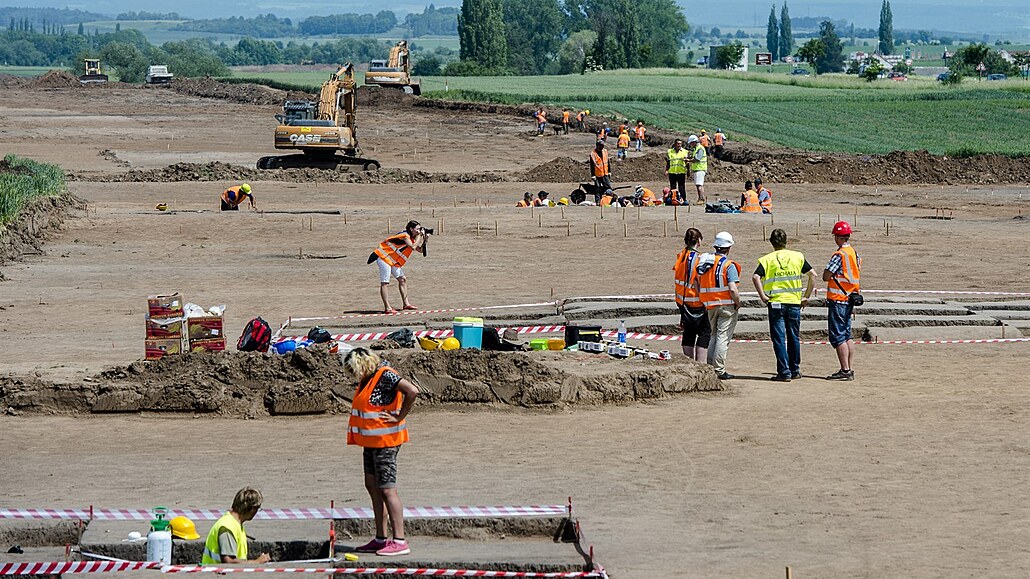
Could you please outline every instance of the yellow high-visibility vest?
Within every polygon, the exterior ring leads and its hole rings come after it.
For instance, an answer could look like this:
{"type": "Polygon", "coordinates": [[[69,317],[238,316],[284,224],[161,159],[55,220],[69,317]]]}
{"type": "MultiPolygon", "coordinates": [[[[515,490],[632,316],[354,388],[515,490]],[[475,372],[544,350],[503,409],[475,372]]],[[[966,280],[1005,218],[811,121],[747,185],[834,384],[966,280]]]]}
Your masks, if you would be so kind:
{"type": "Polygon", "coordinates": [[[237,550],[235,556],[238,560],[245,561],[248,555],[247,544],[247,538],[241,523],[229,512],[218,519],[210,531],[206,540],[201,563],[203,565],[218,565],[222,563],[219,545],[219,534],[223,528],[231,532],[236,540],[237,550]]]}
{"type": "Polygon", "coordinates": [[[759,262],[765,273],[763,277],[763,290],[768,297],[770,302],[776,302],[788,304],[801,304],[803,292],[802,271],[805,261],[804,255],[796,251],[782,249],[770,253],[760,258],[759,262]]]}

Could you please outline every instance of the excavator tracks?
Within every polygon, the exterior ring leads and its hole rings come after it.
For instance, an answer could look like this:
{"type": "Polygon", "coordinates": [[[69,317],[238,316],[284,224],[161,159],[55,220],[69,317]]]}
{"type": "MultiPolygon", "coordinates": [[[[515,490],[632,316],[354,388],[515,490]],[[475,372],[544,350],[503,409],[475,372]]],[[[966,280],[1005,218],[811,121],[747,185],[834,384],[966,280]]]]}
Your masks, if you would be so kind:
{"type": "Polygon", "coordinates": [[[357,157],[336,155],[323,157],[301,154],[293,155],[277,155],[261,157],[256,164],[257,169],[266,170],[304,168],[310,168],[336,170],[341,170],[341,167],[360,166],[362,171],[375,171],[381,169],[381,164],[376,160],[357,157]]]}

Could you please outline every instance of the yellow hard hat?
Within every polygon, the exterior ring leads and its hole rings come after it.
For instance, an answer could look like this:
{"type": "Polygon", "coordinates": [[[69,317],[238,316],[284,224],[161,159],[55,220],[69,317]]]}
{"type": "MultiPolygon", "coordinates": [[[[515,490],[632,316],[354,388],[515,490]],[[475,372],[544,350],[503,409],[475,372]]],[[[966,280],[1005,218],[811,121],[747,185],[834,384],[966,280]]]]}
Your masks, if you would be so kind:
{"type": "Polygon", "coordinates": [[[460,348],[460,343],[458,339],[454,337],[447,337],[443,342],[440,349],[447,350],[452,350],[460,348]]]}
{"type": "Polygon", "coordinates": [[[251,191],[251,186],[247,183],[243,183],[240,188],[240,191],[244,193],[250,193],[251,191]]]}
{"type": "Polygon", "coordinates": [[[569,200],[567,197],[561,197],[558,203],[560,205],[569,205],[569,200]]]}
{"type": "Polygon", "coordinates": [[[586,114],[590,114],[590,110],[588,109],[586,110],[585,111],[586,114]]]}
{"type": "Polygon", "coordinates": [[[169,521],[172,536],[187,540],[192,540],[199,539],[200,535],[196,531],[194,523],[188,518],[184,516],[177,516],[169,521]]]}
{"type": "Polygon", "coordinates": [[[423,337],[419,337],[418,341],[422,349],[429,351],[435,350],[441,346],[441,341],[433,338],[423,337]]]}
{"type": "Polygon", "coordinates": [[[165,203],[159,203],[156,207],[157,210],[162,211],[167,211],[169,206],[165,203]]]}

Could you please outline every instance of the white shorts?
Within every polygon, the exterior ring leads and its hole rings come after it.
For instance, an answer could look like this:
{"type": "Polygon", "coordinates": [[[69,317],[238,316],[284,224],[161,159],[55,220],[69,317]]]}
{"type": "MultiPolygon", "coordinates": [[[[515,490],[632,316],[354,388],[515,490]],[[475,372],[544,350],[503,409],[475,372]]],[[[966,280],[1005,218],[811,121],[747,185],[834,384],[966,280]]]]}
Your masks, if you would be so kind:
{"type": "Polygon", "coordinates": [[[404,273],[401,267],[392,267],[380,258],[377,258],[376,263],[378,267],[380,280],[381,284],[388,284],[390,281],[391,275],[395,278],[399,279],[404,277],[404,273]]]}
{"type": "Polygon", "coordinates": [[[693,174],[694,180],[694,184],[697,186],[703,186],[705,177],[706,171],[695,171],[693,174]]]}

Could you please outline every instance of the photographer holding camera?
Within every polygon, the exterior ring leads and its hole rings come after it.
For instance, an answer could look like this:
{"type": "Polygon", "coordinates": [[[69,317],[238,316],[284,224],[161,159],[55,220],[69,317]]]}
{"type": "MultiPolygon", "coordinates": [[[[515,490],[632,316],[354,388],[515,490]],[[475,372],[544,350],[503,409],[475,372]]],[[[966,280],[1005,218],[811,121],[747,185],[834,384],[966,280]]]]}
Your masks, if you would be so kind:
{"type": "Polygon", "coordinates": [[[402,300],[402,309],[407,310],[415,310],[419,309],[409,302],[407,292],[407,282],[402,268],[413,251],[421,251],[424,257],[427,253],[426,243],[427,237],[433,233],[432,229],[424,228],[416,221],[409,221],[404,231],[391,236],[379,244],[379,246],[368,258],[368,264],[376,263],[378,267],[380,283],[380,293],[386,314],[394,314],[398,312],[390,306],[388,298],[388,289],[391,275],[397,279],[402,300]]]}

